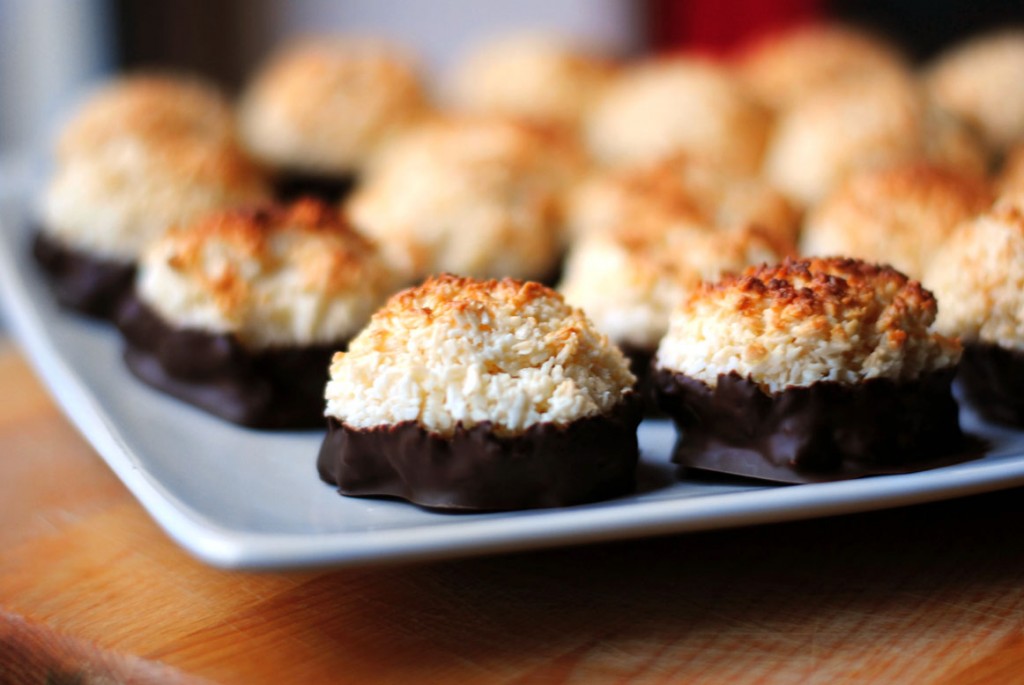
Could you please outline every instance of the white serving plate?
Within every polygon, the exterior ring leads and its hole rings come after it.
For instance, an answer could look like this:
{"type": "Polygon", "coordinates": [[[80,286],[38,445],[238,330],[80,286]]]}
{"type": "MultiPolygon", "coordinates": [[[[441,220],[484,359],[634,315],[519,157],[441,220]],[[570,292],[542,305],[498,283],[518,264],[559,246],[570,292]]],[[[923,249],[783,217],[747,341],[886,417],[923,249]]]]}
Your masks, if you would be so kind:
{"type": "Polygon", "coordinates": [[[678,480],[668,458],[675,434],[667,421],[646,421],[640,428],[642,459],[638,493],[611,501],[562,509],[482,514],[446,514],[427,511],[399,501],[345,498],[318,479],[315,463],[322,432],[278,433],[254,431],[227,424],[138,383],[122,366],[120,341],[114,329],[59,311],[29,255],[27,221],[11,206],[0,229],[0,292],[7,322],[21,348],[65,413],[163,529],[184,548],[207,563],[226,568],[293,568],[323,565],[341,566],[444,558],[812,518],[944,499],[1024,484],[1024,433],[984,425],[969,410],[961,413],[965,428],[991,441],[992,449],[983,459],[919,473],[796,486],[763,486],[724,480],[678,480]]]}

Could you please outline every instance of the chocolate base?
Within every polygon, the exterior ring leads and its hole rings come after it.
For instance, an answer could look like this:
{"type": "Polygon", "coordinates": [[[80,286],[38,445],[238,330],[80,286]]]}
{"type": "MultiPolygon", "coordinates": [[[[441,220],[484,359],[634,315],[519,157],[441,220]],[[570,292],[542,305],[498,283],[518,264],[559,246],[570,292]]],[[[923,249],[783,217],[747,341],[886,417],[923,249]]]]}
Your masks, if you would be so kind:
{"type": "Polygon", "coordinates": [[[36,230],[32,245],[32,253],[36,261],[50,278],[55,296],[59,304],[89,316],[109,320],[114,319],[122,302],[131,290],[135,274],[135,264],[96,257],[66,246],[41,230],[36,230]]]}
{"type": "Polygon", "coordinates": [[[657,347],[645,348],[626,343],[618,345],[620,349],[627,358],[630,365],[630,370],[637,379],[636,389],[643,402],[644,416],[654,418],[664,417],[665,415],[658,405],[654,386],[652,382],[652,363],[657,351],[657,347]]]}
{"type": "Polygon", "coordinates": [[[339,202],[348,196],[355,187],[357,178],[355,174],[340,174],[336,176],[305,173],[288,172],[278,175],[274,180],[274,190],[276,198],[283,202],[291,202],[307,196],[311,196],[331,204],[339,202]]]}
{"type": "Polygon", "coordinates": [[[136,377],[155,388],[226,420],[249,427],[271,429],[318,428],[324,425],[324,390],[329,374],[329,363],[334,352],[343,349],[343,345],[281,347],[257,351],[247,350],[234,336],[172,326],[132,294],[123,303],[117,322],[126,340],[124,356],[127,366],[136,377]]]}
{"type": "Polygon", "coordinates": [[[549,423],[535,424],[518,435],[506,437],[495,435],[489,422],[467,428],[459,426],[450,438],[434,434],[412,421],[369,429],[353,429],[333,418],[328,419],[329,430],[318,455],[318,469],[321,479],[338,487],[340,493],[352,496],[395,496],[428,508],[459,510],[503,510],[554,507],[599,501],[631,492],[635,486],[635,473],[639,456],[637,433],[640,415],[637,397],[629,395],[609,414],[582,418],[563,427],[549,423]]]}
{"type": "Polygon", "coordinates": [[[1024,352],[986,343],[968,343],[964,347],[958,379],[966,400],[984,417],[997,422],[1014,426],[1024,426],[1024,352]]]}
{"type": "Polygon", "coordinates": [[[755,383],[736,374],[720,375],[715,388],[683,374],[656,368],[652,378],[660,405],[674,420],[681,432],[672,459],[683,466],[783,482],[807,482],[922,469],[975,457],[964,450],[967,444],[959,425],[957,404],[950,391],[955,369],[932,372],[913,382],[898,382],[886,379],[870,379],[854,385],[825,381],[768,394],[755,383]]]}

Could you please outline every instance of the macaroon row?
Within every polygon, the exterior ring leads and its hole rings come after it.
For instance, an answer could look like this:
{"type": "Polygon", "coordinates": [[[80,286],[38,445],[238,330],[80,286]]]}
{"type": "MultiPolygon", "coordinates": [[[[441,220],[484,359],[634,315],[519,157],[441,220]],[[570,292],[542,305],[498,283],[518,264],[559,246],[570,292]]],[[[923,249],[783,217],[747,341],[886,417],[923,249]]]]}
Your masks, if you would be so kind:
{"type": "MultiPolygon", "coordinates": [[[[633,488],[643,396],[626,355],[579,309],[539,282],[440,276],[392,295],[398,282],[373,242],[354,231],[336,209],[312,199],[285,205],[222,211],[168,232],[146,249],[130,293],[120,301],[117,318],[126,342],[125,360],[133,373],[148,384],[233,422],[269,428],[329,427],[319,458],[320,476],[348,495],[397,495],[432,508],[498,509],[573,504],[621,494],[633,488]]],[[[789,259],[697,285],[670,312],[667,332],[651,355],[649,393],[681,429],[673,460],[690,467],[784,481],[824,479],[924,468],[967,456],[951,385],[959,367],[971,403],[993,419],[1021,421],[1015,383],[1024,365],[1020,347],[1024,213],[1005,203],[959,228],[934,262],[941,301],[955,302],[943,318],[932,293],[894,269],[847,258],[789,259]]]]}
{"type": "MultiPolygon", "coordinates": [[[[146,241],[211,209],[309,194],[333,201],[355,189],[344,208],[359,230],[381,244],[386,258],[409,284],[444,270],[477,277],[511,277],[555,282],[567,251],[611,225],[685,226],[689,233],[756,228],[771,235],[776,259],[794,252],[803,209],[823,202],[852,175],[884,167],[916,164],[976,180],[978,186],[995,159],[1007,157],[1006,178],[1016,178],[1013,161],[1016,79],[1004,79],[1024,51],[1024,38],[1014,33],[978,38],[916,73],[890,44],[850,28],[825,25],[800,28],[753,45],[735,60],[714,62],[688,55],[620,63],[548,38],[512,38],[489,43],[465,59],[447,101],[437,104],[408,53],[378,40],[308,39],[286,46],[257,71],[236,106],[206,84],[167,75],[127,77],[97,92],[65,129],[57,145],[56,170],[42,202],[43,254],[54,270],[70,269],[83,255],[116,266],[123,283],[146,241]],[[968,83],[979,93],[999,90],[1004,101],[962,95],[968,83]]],[[[62,298],[100,315],[108,307],[103,281],[72,272],[62,298]]],[[[855,232],[848,245],[809,238],[802,252],[879,258],[858,252],[855,232]]],[[[601,246],[582,245],[574,252],[593,253],[601,246]]]]}

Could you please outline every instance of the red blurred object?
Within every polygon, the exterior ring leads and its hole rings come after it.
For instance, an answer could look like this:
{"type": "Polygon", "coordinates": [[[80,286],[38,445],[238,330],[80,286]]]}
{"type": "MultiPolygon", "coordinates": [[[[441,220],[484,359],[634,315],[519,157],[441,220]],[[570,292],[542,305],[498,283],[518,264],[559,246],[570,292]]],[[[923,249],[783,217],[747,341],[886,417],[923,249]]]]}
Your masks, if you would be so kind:
{"type": "Polygon", "coordinates": [[[719,54],[729,53],[753,38],[794,25],[820,19],[824,14],[824,0],[647,0],[648,36],[652,49],[661,52],[683,49],[719,54]]]}

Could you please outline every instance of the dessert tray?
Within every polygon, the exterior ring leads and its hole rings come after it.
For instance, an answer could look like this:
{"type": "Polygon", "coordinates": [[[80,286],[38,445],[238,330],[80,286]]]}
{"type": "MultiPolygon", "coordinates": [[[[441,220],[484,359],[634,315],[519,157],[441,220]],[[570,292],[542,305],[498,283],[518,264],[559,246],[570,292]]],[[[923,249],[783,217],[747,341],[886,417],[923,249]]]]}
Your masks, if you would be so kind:
{"type": "Polygon", "coordinates": [[[29,255],[29,230],[17,207],[9,207],[0,220],[0,299],[9,331],[67,416],[169,536],[196,557],[215,566],[241,569],[340,566],[447,558],[811,518],[944,499],[1024,484],[1024,433],[983,424],[970,410],[962,410],[963,428],[989,442],[990,448],[981,459],[919,473],[790,486],[706,477],[680,479],[668,458],[676,435],[669,421],[646,421],[640,426],[641,462],[636,494],[601,503],[558,509],[479,514],[436,513],[400,501],[345,498],[317,478],[316,457],[324,432],[264,432],[233,426],[142,385],[122,366],[120,338],[113,328],[59,310],[29,255]]]}

